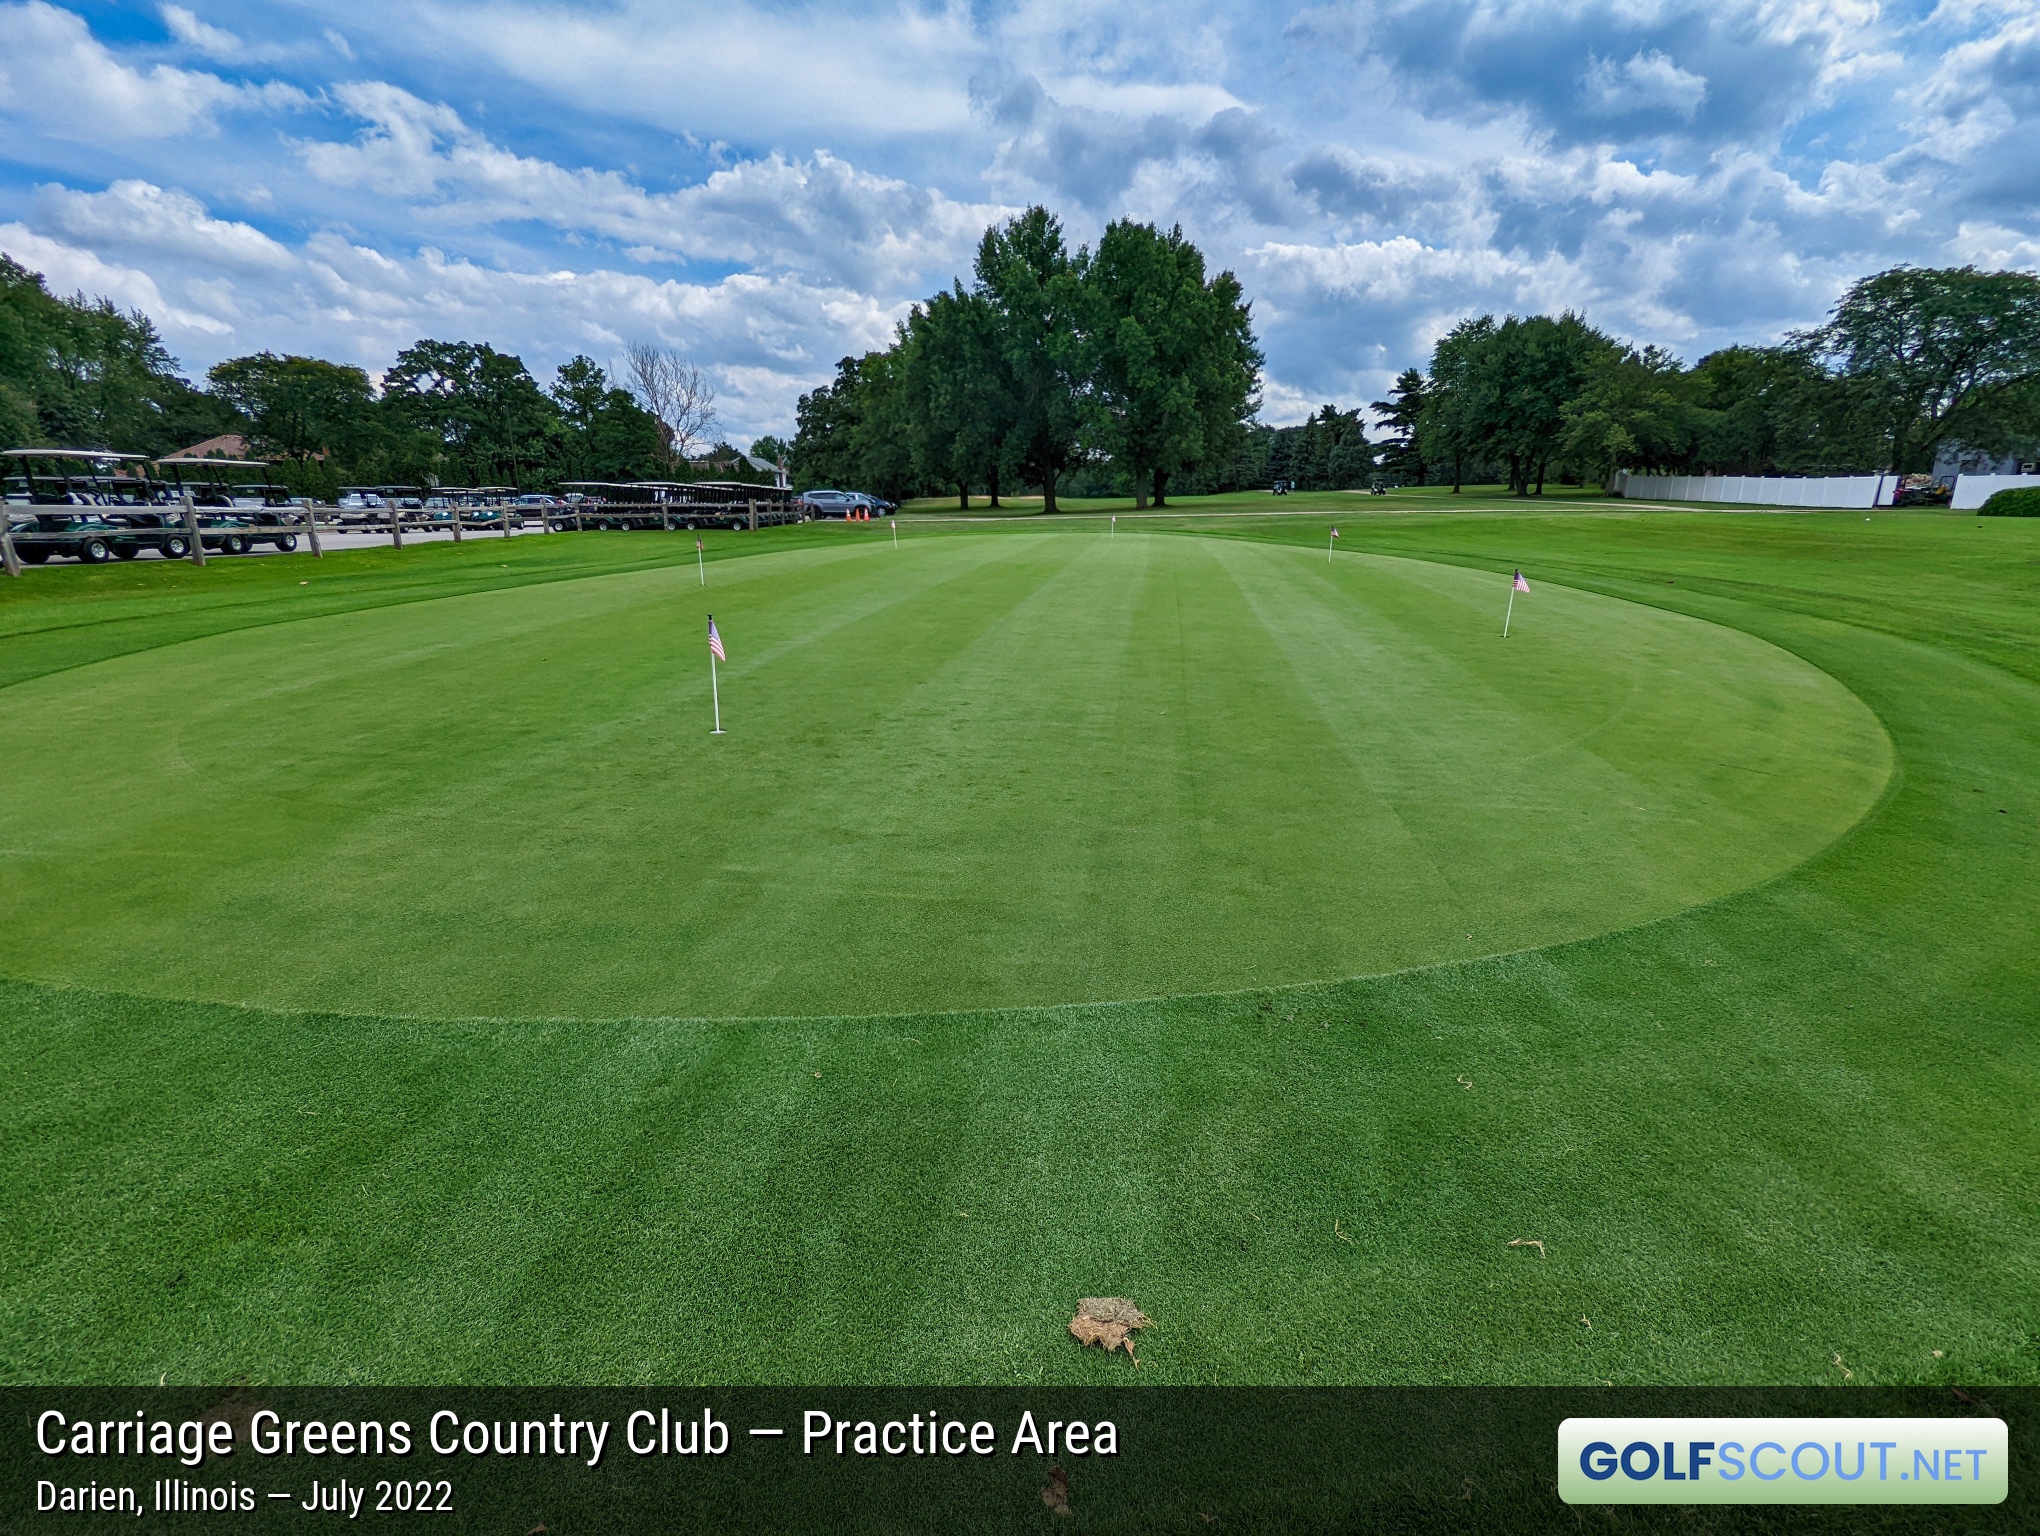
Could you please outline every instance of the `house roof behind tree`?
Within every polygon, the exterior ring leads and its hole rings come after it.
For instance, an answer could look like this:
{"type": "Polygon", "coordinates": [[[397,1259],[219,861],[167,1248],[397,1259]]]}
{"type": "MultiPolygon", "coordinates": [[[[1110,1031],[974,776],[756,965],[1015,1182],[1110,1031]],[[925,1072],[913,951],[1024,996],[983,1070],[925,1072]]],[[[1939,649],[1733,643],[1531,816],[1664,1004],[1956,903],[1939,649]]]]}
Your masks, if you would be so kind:
{"type": "Polygon", "coordinates": [[[246,438],[239,434],[228,434],[213,437],[174,452],[166,457],[178,459],[210,458],[245,459],[248,455],[248,444],[246,438]]]}

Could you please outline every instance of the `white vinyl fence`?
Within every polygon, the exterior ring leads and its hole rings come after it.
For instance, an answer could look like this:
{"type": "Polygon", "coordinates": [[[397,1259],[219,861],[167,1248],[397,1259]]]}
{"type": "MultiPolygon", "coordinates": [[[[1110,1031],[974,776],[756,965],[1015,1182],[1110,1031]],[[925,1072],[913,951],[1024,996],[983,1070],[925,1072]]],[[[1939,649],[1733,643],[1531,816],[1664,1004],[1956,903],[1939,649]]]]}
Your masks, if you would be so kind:
{"type": "MultiPolygon", "coordinates": [[[[1866,508],[1889,505],[1898,479],[1889,475],[1821,477],[1663,476],[1636,475],[1625,471],[1618,473],[1610,491],[1627,499],[1704,502],[1781,507],[1832,508],[1866,508]]],[[[1956,506],[1963,505],[1958,483],[1956,506]]]]}
{"type": "Polygon", "coordinates": [[[1951,508],[1958,510],[1976,510],[1981,508],[1991,495],[2000,490],[2015,489],[2040,489],[2040,475],[1964,475],[1959,476],[1954,487],[1951,508]]]}

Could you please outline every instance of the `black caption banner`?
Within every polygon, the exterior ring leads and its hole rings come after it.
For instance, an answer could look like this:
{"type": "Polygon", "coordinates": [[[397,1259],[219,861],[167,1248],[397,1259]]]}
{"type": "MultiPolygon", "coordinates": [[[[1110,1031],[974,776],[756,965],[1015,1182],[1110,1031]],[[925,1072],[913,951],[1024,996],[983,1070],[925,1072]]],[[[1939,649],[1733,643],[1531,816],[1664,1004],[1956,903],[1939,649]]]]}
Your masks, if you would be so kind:
{"type": "Polygon", "coordinates": [[[0,1526],[14,1532],[426,1531],[562,1536],[614,1532],[1399,1531],[2040,1531],[2040,1389],[1016,1388],[241,1388],[0,1388],[0,1526]],[[1558,1428],[1567,1418],[2001,1418],[2010,1429],[2009,1493],[2001,1504],[1925,1507],[1569,1506],[1558,1497],[1558,1428]]]}

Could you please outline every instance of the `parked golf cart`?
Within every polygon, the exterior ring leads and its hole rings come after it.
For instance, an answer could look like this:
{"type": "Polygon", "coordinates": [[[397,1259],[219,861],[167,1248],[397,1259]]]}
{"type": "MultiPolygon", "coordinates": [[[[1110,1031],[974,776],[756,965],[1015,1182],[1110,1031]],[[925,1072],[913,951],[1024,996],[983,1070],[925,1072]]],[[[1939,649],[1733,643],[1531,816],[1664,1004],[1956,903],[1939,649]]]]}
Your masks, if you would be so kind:
{"type": "Polygon", "coordinates": [[[131,558],[135,550],[124,540],[123,531],[97,511],[43,511],[23,512],[9,509],[9,531],[18,557],[26,564],[40,565],[55,557],[74,558],[86,564],[101,564],[117,558],[131,558]]]}
{"type": "Polygon", "coordinates": [[[1952,485],[1937,483],[1931,474],[1913,474],[1903,477],[1894,493],[1891,503],[1892,507],[1928,507],[1945,508],[1951,504],[1953,490],[1952,485]]]}
{"type": "Polygon", "coordinates": [[[341,528],[366,528],[378,522],[386,522],[383,498],[374,487],[342,487],[336,509],[336,521],[341,528]]]}
{"type": "Polygon", "coordinates": [[[232,477],[230,470],[268,470],[267,460],[173,457],[156,461],[163,472],[170,500],[180,503],[187,494],[192,502],[205,550],[240,556],[265,542],[286,553],[296,549],[305,514],[293,503],[289,487],[263,480],[232,477]]]}
{"type": "Polygon", "coordinates": [[[88,564],[133,558],[147,548],[163,549],[162,537],[147,526],[148,509],[161,503],[163,490],[138,471],[123,475],[121,468],[145,463],[144,456],[101,449],[59,448],[17,448],[0,455],[6,467],[4,483],[8,541],[23,564],[40,565],[55,557],[73,558],[88,564]]]}

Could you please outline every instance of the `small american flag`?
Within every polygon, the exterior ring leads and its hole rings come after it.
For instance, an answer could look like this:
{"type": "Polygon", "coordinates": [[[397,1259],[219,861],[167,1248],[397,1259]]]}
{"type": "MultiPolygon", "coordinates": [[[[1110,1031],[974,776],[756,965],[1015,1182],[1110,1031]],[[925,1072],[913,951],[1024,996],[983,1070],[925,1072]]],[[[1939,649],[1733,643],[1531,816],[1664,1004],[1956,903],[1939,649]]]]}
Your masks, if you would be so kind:
{"type": "Polygon", "coordinates": [[[703,550],[703,542],[698,536],[697,541],[697,551],[700,552],[703,550]]]}
{"type": "Polygon", "coordinates": [[[711,616],[708,621],[708,642],[712,654],[717,661],[728,662],[722,640],[711,616]]]}
{"type": "Polygon", "coordinates": [[[1330,530],[1330,534],[1333,539],[1335,539],[1340,536],[1339,531],[1335,526],[1330,530]]]}
{"type": "Polygon", "coordinates": [[[1531,589],[1519,568],[1514,572],[1513,589],[1518,592],[1528,593],[1531,589]]]}

